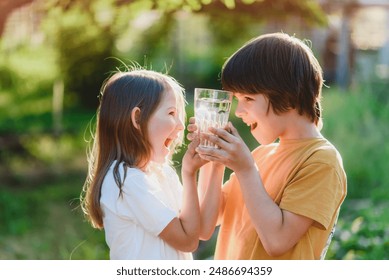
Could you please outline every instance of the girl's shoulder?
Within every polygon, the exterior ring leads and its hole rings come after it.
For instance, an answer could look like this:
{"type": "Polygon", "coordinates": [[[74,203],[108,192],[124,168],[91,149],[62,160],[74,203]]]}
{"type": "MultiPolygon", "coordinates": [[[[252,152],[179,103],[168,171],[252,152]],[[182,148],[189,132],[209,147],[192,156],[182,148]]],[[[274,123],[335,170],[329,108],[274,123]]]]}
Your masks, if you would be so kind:
{"type": "Polygon", "coordinates": [[[178,176],[177,171],[171,164],[165,163],[163,166],[164,171],[167,175],[174,176],[178,176]]]}
{"type": "Polygon", "coordinates": [[[168,163],[158,164],[160,163],[150,163],[148,167],[147,174],[151,177],[156,179],[160,182],[166,181],[166,180],[170,181],[174,181],[179,180],[177,172],[173,166],[168,163]]]}
{"type": "Polygon", "coordinates": [[[146,177],[146,173],[140,169],[136,167],[132,167],[127,164],[123,162],[117,163],[117,161],[116,160],[111,163],[111,165],[109,171],[110,172],[114,173],[116,167],[121,177],[125,176],[126,178],[137,177],[146,177]]]}
{"type": "Polygon", "coordinates": [[[124,181],[124,187],[135,184],[140,185],[158,185],[162,182],[164,182],[167,180],[176,181],[178,177],[176,170],[169,164],[160,164],[151,162],[145,170],[140,169],[136,167],[132,167],[122,162],[118,164],[115,160],[111,165],[109,171],[110,175],[108,176],[113,177],[119,175],[120,179],[124,181]]]}

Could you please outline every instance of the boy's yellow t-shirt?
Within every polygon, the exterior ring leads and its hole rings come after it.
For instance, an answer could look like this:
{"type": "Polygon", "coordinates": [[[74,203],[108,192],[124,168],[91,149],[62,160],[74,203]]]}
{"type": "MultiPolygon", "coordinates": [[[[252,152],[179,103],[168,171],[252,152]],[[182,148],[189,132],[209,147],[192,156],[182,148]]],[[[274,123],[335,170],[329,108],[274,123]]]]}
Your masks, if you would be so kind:
{"type": "Polygon", "coordinates": [[[333,145],[327,140],[323,138],[299,140],[284,140],[279,143],[260,146],[252,152],[265,188],[272,199],[283,209],[313,219],[314,223],[298,243],[289,251],[283,255],[276,258],[272,257],[267,254],[255,229],[244,203],[238,180],[233,173],[223,188],[223,195],[225,199],[225,207],[219,221],[220,225],[215,254],[215,259],[242,259],[246,260],[255,259],[323,259],[334,231],[340,207],[345,198],[347,190],[346,175],[344,171],[341,156],[333,145]]]}

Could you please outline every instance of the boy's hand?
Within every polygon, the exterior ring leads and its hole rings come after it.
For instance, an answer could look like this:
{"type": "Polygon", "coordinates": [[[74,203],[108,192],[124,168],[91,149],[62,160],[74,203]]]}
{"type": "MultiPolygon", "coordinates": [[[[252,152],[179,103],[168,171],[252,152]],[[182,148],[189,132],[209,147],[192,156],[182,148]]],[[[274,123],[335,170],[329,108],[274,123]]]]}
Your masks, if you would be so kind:
{"type": "Polygon", "coordinates": [[[231,169],[235,172],[245,171],[251,169],[255,164],[254,160],[249,149],[240,136],[238,132],[230,121],[226,129],[211,128],[208,130],[212,133],[201,133],[200,137],[209,141],[217,145],[219,148],[197,147],[196,150],[204,160],[215,161],[223,164],[231,169]]]}

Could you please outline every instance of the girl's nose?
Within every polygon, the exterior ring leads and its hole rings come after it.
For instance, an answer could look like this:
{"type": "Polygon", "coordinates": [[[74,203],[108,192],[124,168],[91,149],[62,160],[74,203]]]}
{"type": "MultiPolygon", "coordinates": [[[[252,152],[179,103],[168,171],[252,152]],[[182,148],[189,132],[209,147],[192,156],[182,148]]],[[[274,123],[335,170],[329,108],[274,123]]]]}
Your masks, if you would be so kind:
{"type": "Polygon", "coordinates": [[[177,122],[176,129],[180,131],[185,129],[185,128],[184,124],[180,118],[177,118],[177,122]]]}

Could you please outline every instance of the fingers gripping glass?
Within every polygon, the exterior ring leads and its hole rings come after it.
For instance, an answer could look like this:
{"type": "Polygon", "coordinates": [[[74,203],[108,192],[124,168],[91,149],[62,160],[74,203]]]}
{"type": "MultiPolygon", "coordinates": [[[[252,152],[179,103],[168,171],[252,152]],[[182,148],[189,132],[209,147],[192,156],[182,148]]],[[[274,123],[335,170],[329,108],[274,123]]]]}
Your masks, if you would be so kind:
{"type": "MultiPolygon", "coordinates": [[[[196,123],[198,127],[200,132],[209,132],[208,129],[209,127],[222,128],[226,126],[228,122],[231,105],[233,96],[232,92],[222,90],[199,88],[195,88],[194,100],[195,108],[195,113],[196,123]]],[[[202,139],[199,146],[208,147],[215,147],[215,145],[211,143],[204,139],[202,139]]]]}

